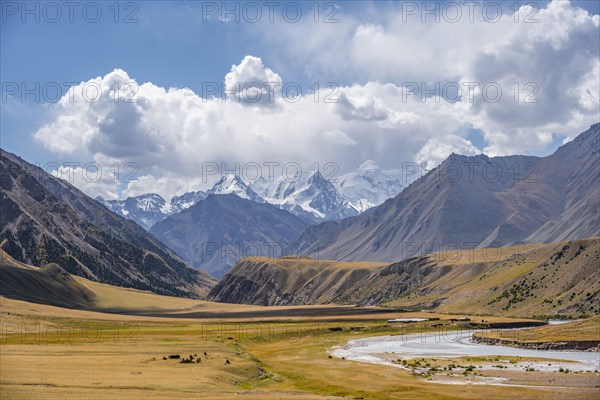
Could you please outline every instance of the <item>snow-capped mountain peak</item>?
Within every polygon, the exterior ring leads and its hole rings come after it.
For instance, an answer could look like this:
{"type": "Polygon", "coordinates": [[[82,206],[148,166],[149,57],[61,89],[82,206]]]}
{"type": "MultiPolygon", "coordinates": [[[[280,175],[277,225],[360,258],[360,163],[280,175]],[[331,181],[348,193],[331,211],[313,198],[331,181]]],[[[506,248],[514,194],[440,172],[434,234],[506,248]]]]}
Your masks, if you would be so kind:
{"type": "Polygon", "coordinates": [[[226,194],[223,192],[231,193],[237,190],[246,190],[247,186],[237,175],[231,174],[223,175],[220,180],[213,186],[212,191],[221,193],[222,194],[226,194]]]}
{"type": "Polygon", "coordinates": [[[213,186],[213,188],[206,193],[211,194],[235,194],[239,197],[261,203],[264,203],[264,199],[260,196],[247,184],[238,176],[234,174],[226,174],[213,186]]]}
{"type": "Polygon", "coordinates": [[[164,198],[157,194],[153,193],[149,193],[134,197],[130,197],[125,200],[125,207],[129,209],[138,209],[145,212],[155,212],[161,210],[165,206],[166,202],[164,198]]]}
{"type": "Polygon", "coordinates": [[[356,210],[348,205],[332,183],[323,176],[319,171],[292,178],[282,177],[271,183],[265,185],[263,182],[255,186],[265,200],[270,203],[274,204],[295,214],[301,216],[314,220],[325,219],[337,219],[358,214],[356,210]]]}
{"type": "Polygon", "coordinates": [[[171,213],[174,213],[182,211],[194,205],[199,201],[204,200],[207,196],[206,192],[201,191],[192,191],[179,196],[175,196],[171,198],[170,205],[171,209],[171,213]]]}
{"type": "Polygon", "coordinates": [[[402,171],[398,170],[384,170],[374,161],[368,160],[360,165],[358,169],[340,176],[337,183],[337,187],[342,196],[361,212],[367,209],[382,203],[387,199],[396,196],[409,183],[404,181],[402,171]]]}
{"type": "Polygon", "coordinates": [[[188,208],[207,196],[204,192],[199,191],[197,192],[190,192],[180,196],[173,197],[169,203],[164,198],[157,194],[153,193],[144,194],[137,196],[129,197],[124,200],[106,200],[99,196],[95,199],[117,214],[118,214],[134,221],[147,230],[157,222],[162,220],[168,216],[188,208]]]}
{"type": "Polygon", "coordinates": [[[355,171],[337,177],[335,184],[328,180],[319,170],[294,177],[282,177],[272,180],[262,178],[250,185],[236,174],[228,174],[221,177],[208,192],[195,191],[172,197],[170,202],[166,202],[160,195],[153,193],[146,194],[121,200],[107,200],[98,196],[97,200],[113,211],[135,221],[146,229],[170,215],[190,207],[210,195],[233,194],[245,199],[260,203],[267,202],[294,214],[314,221],[338,219],[356,215],[398,194],[406,185],[399,170],[384,170],[373,160],[364,161],[355,171]]]}
{"type": "Polygon", "coordinates": [[[335,188],[330,181],[325,178],[321,173],[320,171],[315,171],[308,179],[308,183],[320,189],[328,190],[335,189],[335,188]]]}
{"type": "Polygon", "coordinates": [[[156,222],[164,218],[169,207],[165,200],[160,195],[153,193],[149,193],[133,197],[129,197],[124,200],[106,200],[101,197],[95,198],[112,211],[125,217],[133,220],[146,229],[148,229],[156,222]]]}
{"type": "Polygon", "coordinates": [[[358,170],[362,171],[377,170],[377,171],[382,169],[381,168],[376,162],[371,160],[367,160],[359,166],[358,170]]]}

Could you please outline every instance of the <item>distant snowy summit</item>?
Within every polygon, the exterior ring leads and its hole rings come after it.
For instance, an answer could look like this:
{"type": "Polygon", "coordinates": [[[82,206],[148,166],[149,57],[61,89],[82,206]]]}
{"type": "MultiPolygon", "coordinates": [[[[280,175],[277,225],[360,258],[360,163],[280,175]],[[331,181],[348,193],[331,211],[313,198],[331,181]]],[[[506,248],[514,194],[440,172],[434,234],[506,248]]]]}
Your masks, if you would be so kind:
{"type": "Polygon", "coordinates": [[[107,200],[99,196],[95,198],[110,210],[124,217],[132,220],[148,231],[155,223],[164,219],[168,216],[184,210],[188,208],[207,197],[207,193],[200,191],[194,191],[178,196],[174,196],[169,203],[160,195],[153,193],[145,194],[128,198],[124,200],[107,200]]]}
{"type": "Polygon", "coordinates": [[[252,189],[243,179],[236,175],[232,174],[226,174],[213,186],[213,188],[207,192],[207,195],[212,194],[220,195],[227,194],[234,194],[242,198],[260,203],[264,203],[266,201],[252,189]]]}
{"type": "Polygon", "coordinates": [[[147,230],[155,224],[168,216],[182,211],[211,195],[233,194],[258,203],[269,203],[312,222],[340,219],[357,215],[373,207],[398,194],[407,185],[400,170],[384,170],[376,163],[370,160],[363,163],[358,169],[330,180],[326,178],[318,171],[291,179],[283,176],[272,181],[262,178],[255,182],[248,183],[235,174],[224,175],[208,192],[196,191],[174,196],[169,203],[158,194],[150,193],[121,200],[106,200],[101,197],[95,198],[114,212],[134,221],[147,230]]]}
{"type": "Polygon", "coordinates": [[[299,216],[307,218],[313,221],[338,219],[359,214],[358,210],[354,209],[343,197],[332,183],[324,177],[318,170],[313,173],[291,179],[287,177],[283,177],[268,183],[263,180],[256,183],[257,190],[266,201],[299,216]]]}
{"type": "Polygon", "coordinates": [[[356,209],[360,212],[363,212],[370,208],[381,204],[386,200],[397,195],[408,183],[404,177],[403,171],[399,170],[384,170],[374,161],[369,160],[361,164],[359,168],[338,178],[337,188],[341,195],[356,209]]]}

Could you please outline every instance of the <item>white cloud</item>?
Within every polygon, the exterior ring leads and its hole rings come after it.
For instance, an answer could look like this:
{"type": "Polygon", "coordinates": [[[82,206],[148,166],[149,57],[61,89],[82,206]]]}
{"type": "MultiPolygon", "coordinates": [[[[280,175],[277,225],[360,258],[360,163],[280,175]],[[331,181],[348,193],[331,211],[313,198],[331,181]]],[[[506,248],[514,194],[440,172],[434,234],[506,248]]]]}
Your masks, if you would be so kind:
{"type": "MultiPolygon", "coordinates": [[[[263,37],[281,64],[296,65],[304,72],[329,83],[331,76],[356,77],[351,85],[340,85],[336,104],[322,101],[331,93],[325,90],[316,102],[312,92],[291,103],[280,96],[281,75],[264,65],[260,57],[246,56],[224,76],[228,99],[203,99],[187,88],[163,88],[150,83],[139,84],[121,69],[76,85],[53,107],[54,117],[33,134],[51,151],[77,158],[124,163],[131,162],[139,167],[139,182],[121,183],[119,190],[130,195],[153,191],[167,198],[180,192],[205,188],[209,182],[199,178],[206,162],[225,163],[230,170],[238,163],[296,162],[305,166],[335,161],[343,172],[357,167],[364,160],[373,159],[391,169],[408,160],[436,164],[452,153],[473,154],[480,153],[465,137],[470,128],[481,130],[485,141],[484,150],[489,156],[539,151],[552,143],[554,132],[571,138],[598,121],[600,83],[599,40],[600,19],[563,1],[554,1],[535,15],[539,23],[515,23],[512,15],[505,15],[498,23],[462,20],[456,23],[423,24],[416,20],[404,24],[397,10],[375,15],[365,12],[366,21],[348,17],[339,24],[298,23],[279,29],[273,24],[263,37]],[[437,81],[442,85],[455,82],[464,90],[462,99],[451,103],[437,93],[422,97],[421,84],[431,89],[437,81]],[[481,85],[495,82],[502,88],[502,96],[496,103],[483,99],[481,85]],[[480,82],[472,102],[466,94],[466,82],[480,82]],[[98,86],[102,95],[93,103],[84,99],[84,92],[90,97],[98,86]],[[535,92],[536,103],[525,103],[525,98],[535,92]],[[134,88],[136,102],[125,102],[134,88]],[[321,39],[326,33],[330,39],[325,50],[321,39]],[[118,103],[111,88],[119,87],[118,103]],[[261,101],[250,101],[260,94],[261,101]],[[531,81],[537,86],[524,86],[531,81]]],[[[103,188],[104,192],[113,193],[115,189],[103,188]]]]}
{"type": "Polygon", "coordinates": [[[278,107],[265,112],[261,107],[249,107],[232,100],[202,99],[187,88],[162,88],[150,83],[137,84],[124,70],[116,70],[103,77],[98,77],[74,87],[54,108],[55,118],[39,129],[34,136],[51,150],[67,155],[72,159],[92,159],[102,164],[136,165],[138,182],[118,181],[121,193],[132,195],[150,191],[159,193],[166,198],[187,190],[206,189],[213,182],[203,174],[207,163],[217,163],[223,172],[235,170],[237,162],[242,169],[246,163],[297,163],[307,168],[317,162],[323,165],[329,162],[338,163],[341,172],[355,168],[365,159],[376,159],[384,165],[396,166],[403,161],[412,161],[415,154],[432,134],[459,128],[459,119],[444,117],[452,114],[456,104],[423,104],[416,98],[405,98],[403,88],[390,84],[370,83],[364,86],[355,85],[338,89],[348,99],[346,103],[315,102],[313,95],[301,97],[296,103],[280,100],[278,107]],[[123,87],[128,84],[137,88],[135,102],[116,101],[110,87],[123,87]],[[83,89],[92,85],[102,88],[102,96],[94,103],[86,102],[82,95],[83,89]],[[419,115],[424,112],[429,116],[425,121],[419,115]]]}
{"type": "Polygon", "coordinates": [[[281,89],[282,80],[281,77],[270,69],[265,67],[261,58],[248,55],[243,59],[239,65],[232,65],[230,72],[225,75],[225,90],[229,99],[245,105],[263,106],[265,105],[270,106],[274,105],[281,89]]]}
{"type": "Polygon", "coordinates": [[[453,153],[472,156],[482,153],[471,142],[455,135],[449,135],[442,138],[435,138],[429,139],[417,154],[416,157],[416,162],[420,165],[424,165],[426,170],[431,170],[447,158],[449,154],[453,153]]]}
{"type": "Polygon", "coordinates": [[[344,119],[351,120],[374,121],[383,121],[387,119],[390,112],[379,98],[367,95],[362,97],[349,97],[346,93],[342,92],[339,97],[337,103],[337,111],[344,119]]]}
{"type": "Polygon", "coordinates": [[[330,143],[334,145],[349,146],[356,145],[357,143],[356,141],[349,137],[349,135],[344,132],[340,130],[334,129],[336,130],[325,130],[323,133],[323,139],[330,143]]]}
{"type": "MultiPolygon", "coordinates": [[[[436,84],[476,82],[481,86],[496,83],[502,88],[502,96],[498,102],[485,101],[480,94],[462,116],[467,125],[483,131],[487,142],[486,152],[496,155],[541,150],[552,133],[563,133],[572,138],[598,120],[598,95],[600,88],[597,77],[600,41],[600,17],[572,5],[569,1],[555,0],[536,11],[525,4],[516,12],[505,9],[505,14],[495,23],[484,18],[483,3],[477,2],[471,16],[466,5],[462,5],[462,17],[453,23],[451,17],[441,18],[439,23],[432,22],[435,16],[405,15],[402,2],[363,6],[362,13],[346,14],[339,24],[317,24],[307,21],[275,30],[265,26],[259,31],[273,53],[294,61],[288,65],[302,64],[314,79],[329,79],[333,77],[366,85],[368,81],[423,84],[430,89],[436,84]],[[524,104],[525,97],[534,93],[537,104],[524,104]],[[516,87],[519,87],[518,102],[514,102],[516,87]],[[329,38],[326,42],[318,42],[323,37],[329,38]],[[424,16],[429,23],[421,23],[424,16]]],[[[417,7],[426,7],[416,1],[417,7]]]]}

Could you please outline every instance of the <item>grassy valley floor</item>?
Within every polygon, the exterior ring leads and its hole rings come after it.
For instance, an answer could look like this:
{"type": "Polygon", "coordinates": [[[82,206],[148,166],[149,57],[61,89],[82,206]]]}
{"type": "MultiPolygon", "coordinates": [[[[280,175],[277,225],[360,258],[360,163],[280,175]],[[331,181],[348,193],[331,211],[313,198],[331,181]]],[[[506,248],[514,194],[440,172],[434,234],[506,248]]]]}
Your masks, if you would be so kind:
{"type": "MultiPolygon", "coordinates": [[[[466,385],[438,383],[445,376],[388,366],[368,364],[330,357],[332,347],[345,345],[350,339],[373,336],[423,332],[440,329],[456,330],[469,326],[449,315],[418,313],[362,313],[359,307],[354,316],[346,310],[341,318],[335,318],[332,305],[327,316],[320,315],[320,307],[299,307],[300,312],[294,317],[294,307],[287,307],[287,315],[265,316],[271,308],[228,305],[166,298],[164,303],[171,313],[202,308],[204,318],[173,318],[111,314],[90,311],[72,310],[2,298],[0,312],[2,328],[0,359],[0,391],[2,399],[199,399],[230,399],[239,396],[245,399],[429,399],[517,398],[522,399],[597,399],[599,391],[598,373],[552,373],[540,371],[486,370],[456,371],[466,385]],[[413,324],[389,324],[386,319],[431,316],[441,319],[413,324]],[[201,361],[185,365],[176,359],[162,359],[171,355],[190,356],[201,361]],[[493,377],[503,377],[502,385],[489,384],[493,377]],[[237,308],[242,314],[223,314],[231,307],[237,308]],[[215,318],[205,317],[213,311],[215,318]],[[487,384],[474,384],[483,379],[487,384]]],[[[437,363],[441,369],[449,362],[468,365],[482,363],[487,360],[422,360],[423,365],[437,363]]],[[[524,321],[507,318],[471,316],[472,322],[511,323],[524,321]]],[[[136,304],[138,293],[121,294],[136,304]]],[[[155,313],[159,313],[159,299],[152,303],[155,313]]],[[[489,360],[498,364],[511,360],[489,360]]]]}

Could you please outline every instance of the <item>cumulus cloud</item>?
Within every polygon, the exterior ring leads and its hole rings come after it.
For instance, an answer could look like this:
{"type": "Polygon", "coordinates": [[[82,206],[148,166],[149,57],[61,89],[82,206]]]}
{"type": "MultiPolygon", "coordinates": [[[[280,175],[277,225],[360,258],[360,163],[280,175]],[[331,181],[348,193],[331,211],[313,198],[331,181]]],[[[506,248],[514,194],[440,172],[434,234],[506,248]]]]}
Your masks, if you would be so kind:
{"type": "Polygon", "coordinates": [[[265,106],[271,106],[275,104],[281,90],[282,80],[280,76],[270,69],[265,67],[260,57],[246,55],[239,65],[232,65],[230,72],[225,75],[225,91],[229,99],[245,105],[265,106]]]}
{"type": "Polygon", "coordinates": [[[449,154],[454,153],[471,156],[479,154],[482,152],[474,146],[470,141],[455,135],[449,135],[442,138],[433,138],[428,140],[416,155],[416,162],[420,165],[424,166],[426,170],[431,170],[447,158],[449,154]]]}
{"type": "MultiPolygon", "coordinates": [[[[503,15],[497,18],[484,10],[485,2],[476,2],[471,12],[466,5],[461,5],[462,16],[454,21],[452,14],[438,13],[439,22],[435,22],[436,15],[423,14],[424,3],[416,2],[417,12],[411,16],[403,2],[379,4],[376,10],[365,4],[362,15],[344,15],[344,20],[332,27],[327,24],[299,23],[275,31],[266,27],[259,33],[273,45],[270,49],[294,61],[290,65],[302,64],[315,78],[332,76],[366,85],[368,81],[416,84],[426,90],[436,91],[435,85],[459,84],[463,89],[463,96],[469,91],[462,85],[477,84],[474,98],[463,116],[466,125],[483,130],[486,142],[485,152],[496,155],[539,150],[546,146],[553,133],[562,133],[571,138],[598,120],[598,65],[600,41],[600,17],[574,6],[567,0],[555,0],[543,5],[537,2],[538,9],[525,4],[517,10],[505,8],[503,15]],[[327,51],[321,51],[319,37],[327,37],[327,51]],[[501,89],[501,96],[495,100],[495,86],[501,89]]],[[[348,107],[350,117],[362,115],[348,107]]],[[[435,3],[439,8],[443,8],[443,3],[435,3]]]]}
{"type": "Polygon", "coordinates": [[[390,112],[382,103],[381,99],[372,96],[356,97],[350,97],[345,93],[341,93],[337,102],[337,111],[344,119],[351,120],[376,121],[382,121],[387,119],[390,112]]]}
{"type": "MultiPolygon", "coordinates": [[[[460,119],[443,117],[454,114],[457,104],[423,104],[416,98],[406,98],[404,88],[391,84],[372,83],[339,88],[347,103],[314,102],[315,96],[304,96],[293,102],[280,101],[279,106],[266,114],[261,107],[250,107],[233,100],[203,99],[187,88],[162,88],[150,83],[138,83],[124,71],[117,69],[102,77],[95,78],[74,87],[55,105],[54,118],[34,133],[35,138],[52,150],[75,159],[92,159],[105,165],[117,162],[121,165],[133,165],[137,168],[136,181],[118,181],[117,186],[103,191],[105,197],[114,197],[111,193],[118,191],[126,196],[152,191],[168,198],[183,191],[206,189],[219,177],[214,174],[206,173],[216,163],[220,171],[240,173],[247,163],[257,163],[262,166],[264,175],[268,175],[268,164],[276,163],[280,174],[285,163],[294,162],[306,168],[315,164],[337,163],[341,172],[353,169],[365,159],[377,159],[381,164],[393,167],[404,161],[412,161],[423,143],[435,133],[460,128],[460,119]],[[86,89],[93,86],[101,89],[91,102],[85,99],[86,89]],[[135,87],[120,93],[111,92],[111,88],[122,88],[126,86],[135,87]],[[123,101],[123,96],[135,93],[130,101],[123,101]],[[420,117],[421,112],[429,115],[426,121],[420,117]]],[[[325,99],[324,93],[317,98],[325,99]]]]}
{"type": "MultiPolygon", "coordinates": [[[[120,68],[75,86],[53,108],[54,116],[33,135],[51,151],[79,159],[136,164],[139,168],[138,182],[119,182],[117,187],[104,186],[103,193],[139,194],[154,191],[166,198],[181,192],[206,188],[211,183],[204,174],[206,163],[218,163],[223,172],[237,172],[247,163],[298,163],[305,166],[335,162],[341,173],[355,168],[364,160],[373,159],[392,169],[407,161],[425,162],[430,167],[454,152],[470,155],[481,153],[465,137],[472,128],[482,132],[484,152],[492,156],[540,151],[552,143],[557,133],[572,138],[598,120],[600,81],[599,41],[600,19],[564,1],[553,1],[534,15],[538,23],[515,23],[513,14],[505,14],[497,23],[464,19],[456,23],[423,24],[414,19],[402,24],[402,15],[391,6],[390,12],[365,15],[369,22],[350,17],[339,24],[290,23],[286,29],[271,29],[261,37],[284,63],[300,65],[315,78],[329,83],[332,75],[361,77],[337,88],[336,102],[323,102],[332,93],[324,90],[320,96],[304,95],[292,102],[281,97],[280,88],[284,83],[279,73],[265,66],[261,58],[248,54],[225,75],[226,101],[202,98],[188,88],[163,88],[150,82],[140,83],[120,68]],[[324,52],[321,39],[326,32],[335,32],[324,52]],[[460,88],[460,96],[447,93],[445,87],[460,88]],[[503,90],[500,98],[494,98],[496,86],[503,90]]],[[[521,18],[531,10],[521,9],[521,18]]]]}
{"type": "Polygon", "coordinates": [[[419,120],[419,116],[413,111],[407,111],[410,109],[415,109],[419,107],[414,98],[408,106],[408,98],[410,94],[406,88],[392,84],[381,85],[375,82],[371,82],[363,86],[355,85],[348,87],[342,88],[340,93],[336,100],[336,111],[344,120],[351,121],[376,122],[377,126],[381,128],[393,129],[410,122],[414,123],[419,120]],[[394,105],[395,109],[388,106],[387,102],[394,105]]]}

